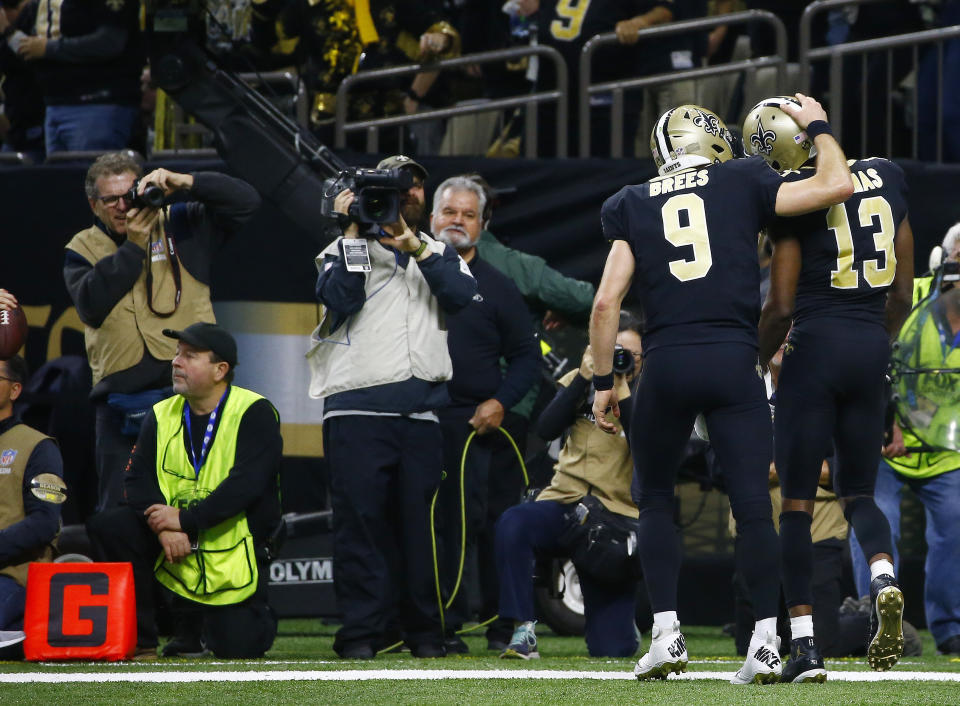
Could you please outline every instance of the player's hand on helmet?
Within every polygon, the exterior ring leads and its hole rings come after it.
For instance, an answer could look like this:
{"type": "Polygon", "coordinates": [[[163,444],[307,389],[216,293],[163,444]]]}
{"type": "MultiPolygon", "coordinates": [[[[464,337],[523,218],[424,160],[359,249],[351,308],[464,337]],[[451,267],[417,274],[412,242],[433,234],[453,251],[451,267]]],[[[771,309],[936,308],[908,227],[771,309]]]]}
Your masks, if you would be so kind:
{"type": "Polygon", "coordinates": [[[588,345],[585,350],[582,358],[579,370],[580,375],[587,380],[592,380],[593,376],[593,359],[592,348],[588,345]]]}
{"type": "Polygon", "coordinates": [[[620,417],[620,411],[618,401],[618,397],[615,389],[595,391],[594,401],[592,410],[598,427],[603,431],[607,433],[614,434],[618,432],[613,420],[620,417]]]}
{"type": "Polygon", "coordinates": [[[813,98],[797,92],[794,97],[801,103],[799,108],[791,103],[785,102],[782,110],[792,117],[799,127],[805,129],[810,123],[818,120],[827,121],[827,116],[826,112],[818,101],[813,98]]]}

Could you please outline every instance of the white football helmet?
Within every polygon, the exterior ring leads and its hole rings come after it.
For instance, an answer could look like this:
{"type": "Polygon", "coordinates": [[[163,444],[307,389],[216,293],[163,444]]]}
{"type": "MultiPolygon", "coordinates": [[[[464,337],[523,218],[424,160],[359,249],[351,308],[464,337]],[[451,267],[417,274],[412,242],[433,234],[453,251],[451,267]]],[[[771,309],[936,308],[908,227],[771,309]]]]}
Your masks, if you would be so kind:
{"type": "Polygon", "coordinates": [[[800,106],[799,101],[791,97],[780,96],[764,99],[749,111],[743,125],[742,140],[746,156],[757,155],[762,156],[774,170],[780,172],[797,169],[810,159],[816,155],[816,148],[806,133],[782,108],[783,104],[790,103],[800,106]]]}
{"type": "Polygon", "coordinates": [[[723,162],[733,158],[732,137],[727,127],[715,113],[699,106],[687,104],[679,106],[665,112],[657,121],[651,135],[650,147],[660,174],[665,175],[680,169],[723,162]]]}

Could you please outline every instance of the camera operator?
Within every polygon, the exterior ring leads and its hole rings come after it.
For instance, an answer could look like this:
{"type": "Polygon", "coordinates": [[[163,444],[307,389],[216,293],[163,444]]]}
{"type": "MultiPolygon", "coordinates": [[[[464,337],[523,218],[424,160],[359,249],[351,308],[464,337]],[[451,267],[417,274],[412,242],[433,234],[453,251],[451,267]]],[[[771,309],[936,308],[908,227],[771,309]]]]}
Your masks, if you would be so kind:
{"type": "MultiPolygon", "coordinates": [[[[360,213],[351,216],[342,234],[318,255],[317,297],[325,307],[324,317],[312,336],[310,397],[323,400],[324,451],[329,465],[334,526],[335,591],[343,622],[334,642],[334,650],[343,658],[368,659],[389,643],[388,621],[399,615],[404,638],[415,657],[445,657],[434,578],[429,527],[429,503],[441,479],[442,438],[436,410],[450,403],[446,382],[452,374],[444,317],[470,304],[478,285],[455,249],[409,227],[398,213],[396,222],[367,228],[361,240],[360,213]]],[[[335,196],[333,210],[347,219],[357,195],[348,187],[335,196]]]]}
{"type": "Polygon", "coordinates": [[[183,329],[196,322],[215,322],[209,291],[210,269],[215,248],[223,238],[239,230],[259,206],[260,198],[252,187],[240,180],[215,172],[181,174],[158,168],[141,178],[141,164],[126,152],[102,154],[91,166],[86,175],[85,190],[95,223],[75,235],[66,245],[64,276],[68,291],[85,326],[85,344],[93,378],[92,398],[96,409],[96,464],[98,476],[98,510],[118,505],[122,495],[122,473],[139,430],[139,422],[153,404],[170,395],[171,362],[176,352],[176,341],[162,335],[163,328],[183,329]],[[173,194],[183,194],[187,200],[166,206],[159,205],[173,194]],[[153,199],[153,206],[143,202],[144,196],[153,199]]]}
{"type": "MultiPolygon", "coordinates": [[[[496,529],[496,555],[500,580],[500,617],[514,620],[515,632],[501,658],[530,659],[539,657],[534,629],[533,568],[535,553],[563,555],[572,549],[562,538],[581,519],[572,515],[586,496],[594,496],[603,507],[591,509],[591,514],[610,514],[612,523],[634,524],[639,514],[631,498],[633,467],[626,436],[629,428],[629,404],[622,407],[615,434],[607,434],[595,426],[592,405],[593,356],[588,345],[578,370],[571,371],[559,381],[562,386],[540,417],[536,431],[542,438],[551,439],[566,431],[567,437],[560,453],[551,482],[532,502],[511,507],[501,516],[496,529]]],[[[576,562],[585,605],[586,641],[590,656],[626,657],[634,654],[639,644],[635,620],[637,574],[613,580],[592,575],[588,567],[576,562]]],[[[621,316],[614,361],[617,394],[630,396],[629,384],[638,376],[641,365],[640,322],[630,315],[621,316]]],[[[636,567],[640,563],[634,553],[636,567]]]]}

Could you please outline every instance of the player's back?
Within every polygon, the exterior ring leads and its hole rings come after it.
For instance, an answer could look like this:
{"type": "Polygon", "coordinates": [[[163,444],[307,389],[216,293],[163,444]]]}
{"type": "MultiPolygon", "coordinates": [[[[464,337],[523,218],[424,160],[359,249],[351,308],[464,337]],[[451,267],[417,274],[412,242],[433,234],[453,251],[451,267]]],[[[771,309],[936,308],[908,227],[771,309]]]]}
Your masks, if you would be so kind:
{"type": "Polygon", "coordinates": [[[601,214],[606,238],[627,240],[636,260],[634,284],[646,317],[645,350],[661,346],[740,341],[756,347],[760,300],[757,235],[774,213],[777,191],[783,180],[759,157],[752,157],[678,171],[643,184],[626,187],[605,202],[601,214]]]}
{"type": "MultiPolygon", "coordinates": [[[[884,326],[886,294],[896,274],[895,238],[898,228],[907,214],[907,188],[902,168],[885,159],[871,158],[849,161],[855,192],[845,203],[796,218],[777,219],[770,233],[775,240],[785,237],[796,237],[801,245],[802,263],[795,300],[794,323],[798,330],[838,319],[848,322],[861,321],[884,326]]],[[[813,176],[814,168],[803,168],[785,175],[786,180],[800,180],[813,176]]]]}

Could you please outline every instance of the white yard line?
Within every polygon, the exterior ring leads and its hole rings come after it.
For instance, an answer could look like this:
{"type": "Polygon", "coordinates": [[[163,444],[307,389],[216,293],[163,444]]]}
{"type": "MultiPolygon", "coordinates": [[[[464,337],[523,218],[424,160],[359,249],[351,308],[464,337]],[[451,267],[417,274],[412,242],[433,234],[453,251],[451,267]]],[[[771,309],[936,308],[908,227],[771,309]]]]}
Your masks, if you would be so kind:
{"type": "MultiPolygon", "coordinates": [[[[85,673],[12,673],[0,674],[0,683],[63,683],[94,682],[181,683],[214,681],[227,682],[272,681],[336,681],[403,680],[496,679],[537,679],[556,680],[567,679],[634,680],[633,674],[627,671],[510,670],[370,670],[322,671],[318,670],[300,671],[289,670],[192,672],[173,671],[85,673]]],[[[867,672],[835,671],[829,673],[829,681],[923,681],[960,682],[960,673],[911,671],[867,672]]],[[[699,671],[671,677],[671,680],[730,680],[735,672],[719,672],[699,671]]]]}

